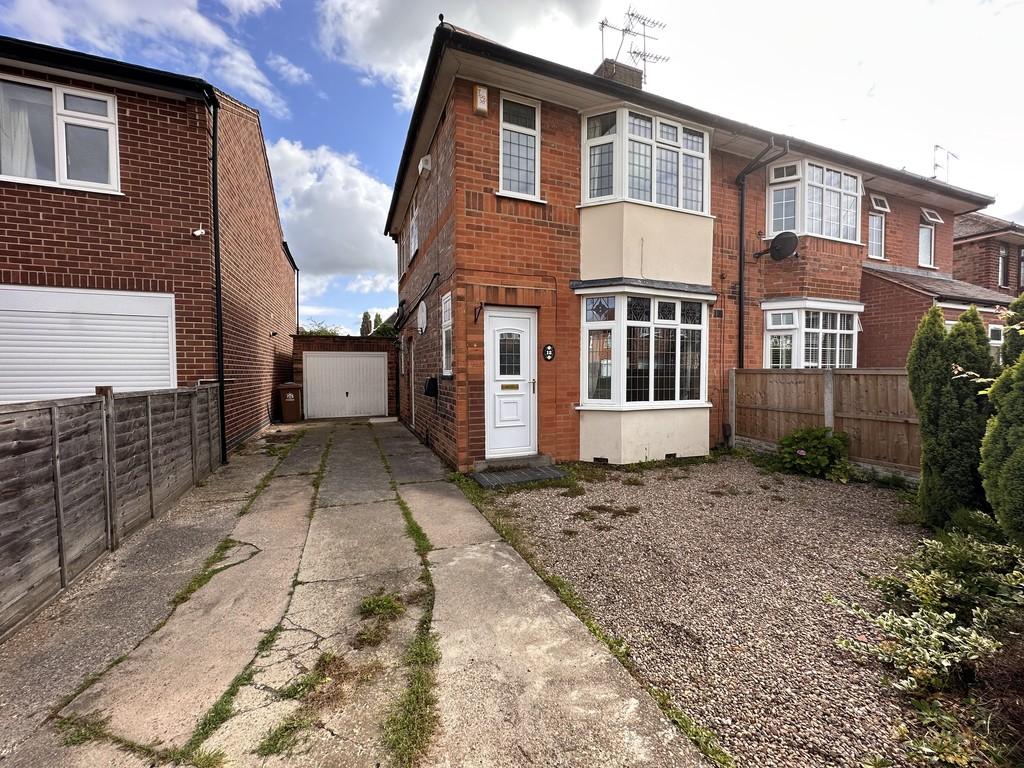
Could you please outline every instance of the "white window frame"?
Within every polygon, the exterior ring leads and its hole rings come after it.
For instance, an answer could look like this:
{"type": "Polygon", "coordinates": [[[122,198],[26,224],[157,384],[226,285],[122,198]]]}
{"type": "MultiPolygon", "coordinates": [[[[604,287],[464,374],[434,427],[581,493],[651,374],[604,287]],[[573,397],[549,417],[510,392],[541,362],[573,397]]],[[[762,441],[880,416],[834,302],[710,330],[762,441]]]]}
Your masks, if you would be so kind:
{"type": "Polygon", "coordinates": [[[869,258],[882,261],[887,260],[885,254],[885,236],[886,214],[876,211],[868,212],[867,235],[867,254],[869,258]],[[871,225],[872,219],[876,219],[880,220],[880,231],[879,254],[875,255],[871,253],[871,225]]]}
{"type": "Polygon", "coordinates": [[[767,191],[765,197],[765,239],[770,239],[782,231],[792,231],[799,235],[804,235],[862,246],[861,234],[862,198],[864,194],[862,174],[842,166],[808,157],[800,158],[788,157],[766,167],[767,191]],[[808,191],[811,186],[822,189],[823,205],[826,190],[839,191],[840,197],[839,237],[820,232],[812,232],[809,225],[810,219],[809,213],[810,199],[808,191]],[[773,212],[773,189],[797,186],[796,205],[796,227],[792,230],[775,230],[773,212]],[[842,237],[842,208],[844,196],[855,196],[854,239],[842,237]],[[811,165],[823,168],[823,176],[827,171],[840,172],[840,188],[828,187],[811,181],[810,169],[811,165]],[[842,189],[842,180],[845,175],[856,179],[857,189],[855,193],[842,189]],[[775,169],[797,165],[797,171],[775,179],[775,169]]]}
{"type": "Polygon", "coordinates": [[[1005,338],[1005,330],[1002,324],[991,323],[986,327],[991,356],[997,363],[1001,362],[1002,357],[1001,352],[1005,338]],[[993,330],[997,330],[999,336],[998,340],[994,339],[992,334],[993,330]]]}
{"type": "Polygon", "coordinates": [[[1024,246],[1020,246],[1018,253],[1018,291],[1024,291],[1024,246]]]}
{"type": "Polygon", "coordinates": [[[891,208],[886,197],[880,194],[870,193],[869,197],[872,209],[877,212],[882,213],[891,213],[891,208]]]}
{"type": "Polygon", "coordinates": [[[630,104],[613,104],[581,113],[581,207],[622,201],[692,214],[710,216],[711,175],[711,159],[710,155],[711,133],[707,128],[630,104]],[[629,144],[631,140],[651,146],[651,201],[629,197],[629,144]],[[602,144],[613,144],[613,181],[611,195],[590,197],[590,148],[602,144]],[[657,202],[657,147],[678,153],[676,206],[657,202]],[[702,204],[699,210],[684,207],[683,168],[685,155],[703,160],[702,204]],[[587,123],[589,118],[615,112],[616,128],[614,135],[587,139],[587,123]],[[652,120],[652,138],[634,136],[629,133],[629,112],[652,120]],[[684,138],[686,129],[703,135],[703,152],[686,148],[684,138]],[[660,138],[662,125],[677,127],[677,141],[660,138]]]}
{"type": "Polygon", "coordinates": [[[408,230],[408,240],[406,248],[408,258],[406,262],[406,268],[416,256],[418,252],[420,243],[419,239],[418,216],[418,203],[415,191],[410,206],[410,218],[408,230]]]}
{"type": "Polygon", "coordinates": [[[928,224],[942,224],[945,222],[936,210],[930,208],[922,207],[921,210],[922,216],[928,224]]]}
{"type": "Polygon", "coordinates": [[[798,180],[788,182],[777,182],[769,186],[768,191],[768,214],[769,224],[768,231],[777,234],[784,231],[797,232],[801,218],[801,186],[798,180]],[[775,230],[774,203],[774,197],[775,193],[785,191],[790,189],[794,190],[794,225],[792,228],[775,230]]]}
{"type": "Polygon", "coordinates": [[[43,81],[2,73],[0,80],[46,89],[52,92],[53,106],[53,122],[55,181],[0,174],[0,181],[11,182],[120,195],[118,115],[116,95],[109,93],[71,88],[43,81]],[[67,125],[76,125],[84,127],[102,129],[107,132],[108,146],[108,184],[69,179],[67,175],[67,150],[65,129],[67,125]],[[94,115],[66,109],[63,104],[65,94],[107,102],[107,116],[94,115]]]}
{"type": "Polygon", "coordinates": [[[918,265],[921,267],[935,269],[935,226],[932,224],[921,222],[919,226],[918,259],[918,265]],[[927,257],[927,261],[923,260],[921,250],[921,245],[920,240],[922,231],[926,229],[931,231],[929,239],[930,248],[927,257]]]}
{"type": "Polygon", "coordinates": [[[453,331],[452,302],[451,291],[441,296],[441,321],[440,326],[441,346],[441,363],[442,375],[447,376],[452,375],[453,365],[453,331]],[[446,337],[446,331],[451,334],[451,338],[446,337]]]}
{"type": "Polygon", "coordinates": [[[612,410],[617,411],[650,410],[711,407],[708,398],[709,306],[717,297],[704,294],[688,294],[672,291],[638,291],[620,286],[597,289],[580,290],[581,333],[580,400],[579,410],[612,410]],[[626,401],[626,361],[625,346],[628,326],[650,327],[648,401],[626,401]],[[589,390],[588,383],[589,367],[588,354],[589,330],[611,330],[612,356],[611,399],[592,399],[588,397],[589,390]],[[653,400],[654,388],[654,372],[655,328],[676,328],[675,380],[676,400],[653,400]],[[678,370],[682,330],[701,330],[701,347],[699,397],[695,400],[679,400],[681,380],[678,370]],[[586,299],[600,296],[615,297],[615,319],[610,321],[586,321],[586,299]],[[649,299],[651,303],[651,321],[627,321],[628,297],[649,299]],[[682,323],[680,302],[695,302],[701,305],[701,321],[699,325],[682,323]],[[657,301],[667,301],[676,303],[676,321],[657,320],[657,301]]]}
{"type": "Polygon", "coordinates": [[[1009,251],[1008,246],[1002,244],[998,246],[997,277],[997,283],[999,288],[1009,288],[1009,251]]]}
{"type": "Polygon", "coordinates": [[[541,102],[527,97],[512,93],[501,92],[499,102],[499,127],[498,136],[499,162],[498,166],[499,176],[497,195],[539,202],[544,202],[541,195],[541,102]],[[507,129],[527,135],[532,135],[535,139],[535,188],[533,194],[504,190],[504,145],[503,136],[506,125],[504,118],[504,105],[507,100],[525,106],[535,108],[535,129],[530,129],[519,125],[509,124],[507,129]]]}
{"type": "Polygon", "coordinates": [[[806,339],[805,335],[808,331],[822,333],[837,334],[836,351],[837,368],[839,360],[839,334],[852,336],[851,368],[856,368],[858,364],[859,336],[861,329],[860,316],[865,306],[860,303],[821,299],[782,299],[762,302],[761,306],[764,314],[763,355],[763,368],[771,368],[771,336],[790,336],[792,340],[792,369],[820,368],[822,347],[819,339],[818,366],[808,365],[805,360],[806,339]],[[840,321],[837,316],[836,330],[806,327],[807,312],[846,314],[853,315],[853,330],[839,330],[840,321]],[[777,315],[793,313],[793,323],[776,322],[777,315]]]}

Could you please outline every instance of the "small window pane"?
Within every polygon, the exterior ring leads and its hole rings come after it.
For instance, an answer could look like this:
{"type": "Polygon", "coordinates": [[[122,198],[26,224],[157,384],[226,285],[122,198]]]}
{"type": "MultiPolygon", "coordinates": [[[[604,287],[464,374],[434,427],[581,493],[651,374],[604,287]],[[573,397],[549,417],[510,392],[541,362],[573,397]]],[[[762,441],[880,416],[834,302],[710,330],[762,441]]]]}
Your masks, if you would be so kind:
{"type": "Polygon", "coordinates": [[[830,333],[821,334],[821,354],[820,367],[825,368],[833,368],[837,367],[837,342],[836,344],[837,335],[830,333]]]}
{"type": "Polygon", "coordinates": [[[503,119],[505,123],[522,127],[533,130],[536,128],[536,109],[532,106],[521,104],[513,101],[503,100],[503,119]]]}
{"type": "Polygon", "coordinates": [[[503,167],[503,190],[511,192],[532,195],[536,195],[536,136],[504,128],[502,157],[503,167]]]}
{"type": "Polygon", "coordinates": [[[701,389],[700,385],[701,373],[701,331],[697,329],[680,329],[680,357],[679,361],[680,381],[680,399],[687,401],[696,401],[701,399],[701,389]]]}
{"type": "Polygon", "coordinates": [[[672,301],[657,301],[657,315],[659,320],[668,321],[675,321],[676,315],[676,304],[672,301]]]}
{"type": "Polygon", "coordinates": [[[853,331],[854,327],[854,315],[850,313],[843,313],[839,315],[840,323],[840,330],[847,331],[853,331]]]}
{"type": "Polygon", "coordinates": [[[844,174],[842,187],[844,191],[854,193],[858,192],[858,184],[857,177],[849,174],[844,174]]]}
{"type": "Polygon", "coordinates": [[[838,317],[836,312],[824,312],[822,315],[822,327],[827,330],[836,330],[838,326],[838,317]]]}
{"type": "Polygon", "coordinates": [[[684,127],[683,133],[684,139],[683,146],[690,151],[703,152],[705,139],[703,132],[692,130],[684,127]]]}
{"type": "Polygon", "coordinates": [[[67,175],[70,180],[106,184],[110,183],[109,152],[108,130],[73,124],[65,124],[67,163],[67,175]]]}
{"type": "Polygon", "coordinates": [[[823,232],[823,190],[821,187],[811,186],[807,188],[808,200],[808,208],[807,212],[808,220],[808,228],[811,233],[820,234],[823,232]]]}
{"type": "Polygon", "coordinates": [[[792,354],[793,338],[792,334],[775,334],[769,336],[769,368],[786,369],[792,368],[792,354]]]}
{"type": "Polygon", "coordinates": [[[626,357],[626,402],[641,402],[649,400],[650,373],[650,338],[651,328],[642,326],[627,326],[626,357]]]}
{"type": "Polygon", "coordinates": [[[679,139],[679,130],[677,126],[662,122],[659,125],[659,138],[666,141],[674,143],[678,143],[679,139]]]}
{"type": "Polygon", "coordinates": [[[679,152],[658,146],[657,151],[657,167],[656,171],[657,195],[656,203],[676,207],[678,203],[679,161],[679,152]]]}
{"type": "Polygon", "coordinates": [[[656,328],[654,332],[654,401],[676,400],[676,350],[677,330],[673,328],[656,328]]]}
{"type": "Polygon", "coordinates": [[[880,214],[869,214],[868,219],[868,256],[875,258],[884,258],[883,245],[884,215],[880,214]]]}
{"type": "Polygon", "coordinates": [[[843,368],[853,368],[853,336],[848,334],[841,334],[839,337],[839,348],[838,367],[843,368]]]}
{"type": "Polygon", "coordinates": [[[826,168],[825,173],[825,182],[826,186],[839,189],[841,185],[841,180],[842,174],[838,171],[826,168]]]}
{"type": "Polygon", "coordinates": [[[769,322],[770,326],[774,327],[789,326],[795,323],[794,312],[778,312],[776,313],[771,313],[769,322]]]}
{"type": "Polygon", "coordinates": [[[611,400],[612,372],[612,329],[608,329],[593,329],[588,331],[588,398],[594,400],[611,400]]]}
{"type": "Polygon", "coordinates": [[[820,312],[816,311],[808,311],[805,316],[805,327],[809,329],[815,329],[820,328],[820,312]]]}
{"type": "Polygon", "coordinates": [[[684,301],[681,304],[681,315],[680,322],[684,325],[700,325],[702,322],[702,306],[700,302],[684,301]]]}
{"type": "Polygon", "coordinates": [[[804,335],[804,361],[805,367],[819,367],[819,344],[820,334],[817,332],[806,332],[804,335]]]}
{"type": "Polygon", "coordinates": [[[840,215],[841,197],[841,192],[825,189],[823,224],[823,232],[826,236],[839,238],[840,234],[840,215]]]}
{"type": "Polygon", "coordinates": [[[499,336],[499,376],[518,376],[521,372],[520,345],[520,334],[513,332],[502,332],[499,336]]]}
{"type": "Polygon", "coordinates": [[[814,164],[809,164],[809,182],[817,184],[822,184],[824,181],[824,168],[814,164]]]}
{"type": "Polygon", "coordinates": [[[629,141],[629,196],[635,200],[652,201],[652,147],[647,144],[635,141],[629,141]]]}
{"type": "Polygon", "coordinates": [[[588,118],[587,125],[587,135],[588,139],[614,135],[616,132],[616,112],[611,112],[588,118]]]}
{"type": "Polygon", "coordinates": [[[653,119],[649,117],[630,112],[628,120],[630,134],[642,138],[653,138],[653,119]]]}
{"type": "Polygon", "coordinates": [[[650,322],[651,318],[651,300],[647,298],[635,297],[629,297],[627,304],[627,320],[639,322],[650,322]]]}
{"type": "Polygon", "coordinates": [[[789,164],[781,166],[775,167],[772,174],[774,180],[781,180],[796,177],[798,172],[796,164],[789,164]]]}
{"type": "Polygon", "coordinates": [[[842,219],[841,238],[848,240],[858,240],[857,212],[857,200],[856,196],[845,194],[842,197],[842,219]]]}
{"type": "Polygon", "coordinates": [[[52,181],[56,180],[56,168],[54,144],[53,93],[50,89],[10,82],[0,81],[0,174],[23,178],[52,181]]]}
{"type": "Polygon", "coordinates": [[[452,339],[452,329],[450,326],[443,329],[443,370],[449,373],[452,369],[453,360],[452,339]]]}
{"type": "Polygon", "coordinates": [[[611,142],[595,146],[591,146],[589,150],[590,162],[589,180],[590,198],[608,196],[613,193],[613,166],[614,146],[611,142]]]}
{"type": "Polygon", "coordinates": [[[615,296],[608,296],[606,297],[588,297],[586,300],[586,320],[590,322],[614,321],[615,317],[615,296]]]}
{"type": "Polygon", "coordinates": [[[933,266],[933,250],[932,246],[933,230],[930,226],[919,226],[919,264],[929,266],[933,266]]]}
{"type": "Polygon", "coordinates": [[[786,231],[796,231],[796,197],[797,191],[795,187],[787,187],[785,188],[777,188],[772,190],[772,231],[776,233],[786,231]]]}
{"type": "Polygon", "coordinates": [[[74,111],[87,114],[103,116],[108,116],[108,102],[103,99],[90,98],[66,93],[64,96],[64,109],[70,111],[74,111]]]}
{"type": "Polygon", "coordinates": [[[690,210],[703,211],[704,173],[704,158],[684,154],[683,159],[683,208],[690,210]]]}

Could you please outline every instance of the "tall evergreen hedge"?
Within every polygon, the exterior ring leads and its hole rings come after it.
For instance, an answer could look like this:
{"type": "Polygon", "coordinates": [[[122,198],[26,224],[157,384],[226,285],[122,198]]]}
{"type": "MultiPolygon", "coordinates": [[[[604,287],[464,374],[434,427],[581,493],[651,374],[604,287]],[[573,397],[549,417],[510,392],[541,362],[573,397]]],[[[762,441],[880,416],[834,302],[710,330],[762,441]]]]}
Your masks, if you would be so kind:
{"type": "Polygon", "coordinates": [[[1024,293],[1009,304],[1009,314],[1004,321],[1004,338],[1002,348],[1002,365],[1009,367],[1016,363],[1024,349],[1024,298],[1024,293]]]}
{"type": "Polygon", "coordinates": [[[989,421],[981,452],[981,472],[987,497],[998,521],[1009,538],[1024,545],[1024,358],[1019,357],[1013,365],[1005,369],[991,389],[990,396],[996,414],[989,421]]]}

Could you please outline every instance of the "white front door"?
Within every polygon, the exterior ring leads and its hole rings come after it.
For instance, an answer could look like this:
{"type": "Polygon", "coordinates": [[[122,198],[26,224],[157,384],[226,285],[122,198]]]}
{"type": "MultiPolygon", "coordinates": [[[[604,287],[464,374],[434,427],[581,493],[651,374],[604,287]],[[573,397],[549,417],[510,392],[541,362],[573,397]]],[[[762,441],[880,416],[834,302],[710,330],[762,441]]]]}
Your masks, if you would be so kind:
{"type": "Polygon", "coordinates": [[[533,455],[537,453],[536,397],[536,311],[532,309],[485,308],[485,406],[486,436],[485,455],[487,459],[533,455]]]}

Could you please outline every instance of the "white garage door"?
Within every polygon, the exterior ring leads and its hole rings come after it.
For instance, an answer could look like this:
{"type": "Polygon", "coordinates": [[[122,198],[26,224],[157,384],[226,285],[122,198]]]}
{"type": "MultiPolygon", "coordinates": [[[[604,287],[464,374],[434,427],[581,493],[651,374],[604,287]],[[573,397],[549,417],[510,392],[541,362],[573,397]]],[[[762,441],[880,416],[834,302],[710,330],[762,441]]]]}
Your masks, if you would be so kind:
{"type": "Polygon", "coordinates": [[[321,418],[367,416],[382,416],[387,414],[388,385],[387,376],[387,354],[383,352],[319,352],[305,351],[303,355],[303,393],[306,418],[321,418]]]}
{"type": "Polygon", "coordinates": [[[19,402],[94,394],[95,386],[112,386],[118,391],[177,387],[175,340],[174,297],[169,294],[11,286],[0,286],[0,402],[19,402]]]}

